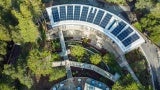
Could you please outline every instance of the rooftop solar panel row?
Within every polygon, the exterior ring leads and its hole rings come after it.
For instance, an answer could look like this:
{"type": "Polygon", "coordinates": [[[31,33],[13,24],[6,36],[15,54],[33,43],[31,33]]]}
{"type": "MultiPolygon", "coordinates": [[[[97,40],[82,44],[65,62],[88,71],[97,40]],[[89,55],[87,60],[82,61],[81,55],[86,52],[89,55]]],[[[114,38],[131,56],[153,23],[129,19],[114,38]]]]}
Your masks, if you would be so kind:
{"type": "Polygon", "coordinates": [[[126,39],[122,42],[124,45],[124,46],[128,47],[127,46],[131,44],[135,41],[139,39],[140,38],[136,33],[130,36],[130,37],[126,39]]]}
{"type": "Polygon", "coordinates": [[[67,20],[73,20],[73,6],[67,6],[67,20]]]}
{"type": "MultiPolygon", "coordinates": [[[[109,22],[111,22],[111,23],[108,28],[108,30],[110,30],[116,22],[116,20],[110,21],[111,20],[112,16],[111,14],[107,13],[105,15],[105,11],[104,11],[100,9],[95,8],[91,7],[89,10],[89,7],[85,6],[76,5],[74,6],[70,5],[68,6],[59,6],[59,11],[58,13],[58,9],[57,7],[53,7],[52,10],[52,14],[54,22],[56,22],[66,20],[75,20],[86,21],[92,23],[93,23],[100,26],[100,27],[105,28],[109,22]]],[[[123,21],[120,21],[116,27],[111,31],[112,34],[120,40],[125,47],[131,44],[135,41],[140,38],[137,34],[134,34],[129,37],[128,37],[133,31],[133,29],[129,27],[128,28],[124,30],[124,28],[126,25],[127,24],[123,21]]]]}
{"type": "Polygon", "coordinates": [[[66,13],[65,6],[60,6],[60,20],[66,20],[66,13]]]}
{"type": "Polygon", "coordinates": [[[100,10],[99,10],[97,14],[93,23],[99,25],[102,18],[104,14],[104,11],[100,10]]]}
{"type": "Polygon", "coordinates": [[[88,19],[87,17],[87,22],[88,22],[92,23],[96,13],[97,9],[95,9],[91,8],[89,12],[88,19]]]}
{"type": "Polygon", "coordinates": [[[80,16],[80,6],[75,6],[74,13],[74,20],[79,20],[80,16]]]}
{"type": "Polygon", "coordinates": [[[115,27],[111,33],[116,36],[119,34],[126,25],[125,23],[121,21],[122,22],[119,22],[118,26],[116,28],[115,27]]]}
{"type": "Polygon", "coordinates": [[[116,20],[113,20],[113,21],[108,28],[109,31],[116,22],[116,20]]]}
{"type": "Polygon", "coordinates": [[[89,7],[83,6],[80,19],[82,21],[86,21],[87,18],[88,10],[89,7]]]}
{"type": "Polygon", "coordinates": [[[58,9],[59,8],[56,7],[52,8],[52,13],[54,21],[55,22],[61,21],[60,20],[58,10],[58,9]]]}
{"type": "Polygon", "coordinates": [[[111,15],[107,13],[104,18],[101,22],[100,25],[101,27],[105,28],[108,23],[110,20],[112,16],[111,15]]]}
{"type": "Polygon", "coordinates": [[[129,27],[117,36],[120,41],[121,41],[127,37],[127,36],[133,32],[133,30],[129,27]]]}

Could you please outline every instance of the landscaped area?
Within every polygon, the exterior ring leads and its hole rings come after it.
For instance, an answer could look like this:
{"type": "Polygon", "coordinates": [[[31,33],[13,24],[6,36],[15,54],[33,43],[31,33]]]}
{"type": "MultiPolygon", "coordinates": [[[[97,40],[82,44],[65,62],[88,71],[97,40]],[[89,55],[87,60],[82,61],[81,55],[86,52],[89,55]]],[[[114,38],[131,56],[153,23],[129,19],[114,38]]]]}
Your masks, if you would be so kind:
{"type": "MultiPolygon", "coordinates": [[[[128,21],[134,26],[151,41],[146,42],[153,42],[156,46],[156,53],[160,46],[160,2],[157,0],[97,0],[93,1],[84,0],[80,1],[70,0],[0,0],[0,90],[49,90],[56,84],[71,77],[87,77],[92,78],[105,84],[113,90],[154,90],[154,89],[150,71],[149,62],[147,62],[146,58],[141,51],[140,48],[133,50],[129,52],[123,52],[123,50],[119,50],[117,43],[106,35],[107,36],[103,40],[104,35],[99,31],[95,31],[92,26],[84,27],[81,25],[80,27],[88,32],[90,29],[91,33],[93,29],[93,33],[85,36],[86,35],[77,35],[79,34],[83,34],[83,31],[76,29],[78,33],[72,36],[67,36],[66,32],[68,27],[64,25],[55,26],[55,28],[51,25],[50,30],[48,30],[46,25],[50,25],[51,23],[46,14],[46,7],[54,5],[76,3],[82,3],[91,5],[95,4],[92,2],[96,2],[98,3],[94,6],[99,5],[104,9],[109,6],[104,5],[110,5],[115,9],[121,5],[127,6],[130,8],[130,12],[135,14],[136,20],[134,21],[128,21]],[[91,69],[80,68],[68,65],[67,61],[71,61],[83,64],[92,65],[98,68],[102,69],[102,71],[109,73],[108,76],[114,76],[118,75],[118,80],[114,82],[114,77],[113,80],[107,78],[91,69]],[[123,55],[130,66],[121,65],[125,63],[119,63],[123,55]],[[56,67],[52,67],[54,62],[65,62],[65,65],[61,65],[56,67]],[[133,74],[134,72],[140,82],[134,80],[133,74]],[[111,49],[104,46],[111,44],[115,49],[111,49]],[[129,66],[130,67],[133,72],[132,74],[128,69],[129,66]],[[64,39],[64,45],[63,47],[61,39],[64,39]],[[102,44],[102,43],[98,41],[107,42],[109,43],[102,44]],[[52,28],[57,29],[52,32],[52,28]],[[100,35],[92,35],[97,33],[100,35]],[[61,37],[64,33],[64,38],[61,37]],[[66,52],[62,51],[66,49],[66,52]],[[85,29],[89,29],[88,31],[85,29]],[[60,33],[61,30],[62,35],[60,33]],[[98,43],[98,45],[94,43],[98,43]],[[109,50],[116,50],[112,51],[109,50]]],[[[127,38],[132,36],[128,34],[127,38]]],[[[71,30],[70,32],[75,33],[71,30]]],[[[127,28],[131,26],[128,25],[127,28]]],[[[97,27],[99,26],[95,24],[97,27]]]]}

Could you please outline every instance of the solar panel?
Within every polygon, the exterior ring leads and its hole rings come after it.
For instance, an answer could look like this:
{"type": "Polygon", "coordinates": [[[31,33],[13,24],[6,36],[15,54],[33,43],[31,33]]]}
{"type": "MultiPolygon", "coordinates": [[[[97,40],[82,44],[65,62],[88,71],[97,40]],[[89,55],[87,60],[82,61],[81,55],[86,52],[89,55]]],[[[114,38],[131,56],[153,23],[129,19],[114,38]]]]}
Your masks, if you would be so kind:
{"type": "Polygon", "coordinates": [[[69,20],[73,20],[73,6],[67,6],[67,19],[69,20]]]}
{"type": "Polygon", "coordinates": [[[129,27],[117,36],[118,38],[118,39],[122,41],[124,38],[125,40],[125,36],[126,37],[131,33],[134,31],[129,27]]]}
{"type": "Polygon", "coordinates": [[[93,23],[99,25],[102,18],[104,14],[104,11],[100,10],[99,10],[97,14],[93,23]]]}
{"type": "Polygon", "coordinates": [[[101,27],[105,28],[108,23],[110,20],[112,16],[111,15],[107,13],[104,18],[101,22],[100,25],[101,27]]]}
{"type": "Polygon", "coordinates": [[[120,33],[120,31],[127,25],[125,23],[121,21],[122,22],[119,22],[118,26],[116,28],[115,27],[111,33],[116,36],[120,33]]]}
{"type": "Polygon", "coordinates": [[[97,10],[98,9],[95,9],[91,8],[88,16],[87,21],[88,22],[92,23],[97,10]]]}
{"type": "Polygon", "coordinates": [[[81,13],[81,17],[80,20],[82,21],[86,21],[88,12],[88,7],[85,6],[84,5],[81,13]]]}
{"type": "Polygon", "coordinates": [[[56,22],[60,21],[59,16],[59,15],[57,7],[53,7],[52,10],[52,14],[54,22],[56,22]]]}
{"type": "Polygon", "coordinates": [[[116,21],[117,20],[113,20],[113,21],[109,27],[108,26],[108,30],[110,30],[112,26],[113,26],[116,21]]]}
{"type": "Polygon", "coordinates": [[[129,45],[140,38],[136,33],[132,35],[128,38],[126,39],[122,42],[123,43],[125,47],[129,45]]]}
{"type": "Polygon", "coordinates": [[[79,20],[80,14],[80,6],[75,6],[74,11],[74,20],[79,20]]]}
{"type": "Polygon", "coordinates": [[[60,20],[66,20],[66,11],[65,6],[60,6],[60,20]]]}

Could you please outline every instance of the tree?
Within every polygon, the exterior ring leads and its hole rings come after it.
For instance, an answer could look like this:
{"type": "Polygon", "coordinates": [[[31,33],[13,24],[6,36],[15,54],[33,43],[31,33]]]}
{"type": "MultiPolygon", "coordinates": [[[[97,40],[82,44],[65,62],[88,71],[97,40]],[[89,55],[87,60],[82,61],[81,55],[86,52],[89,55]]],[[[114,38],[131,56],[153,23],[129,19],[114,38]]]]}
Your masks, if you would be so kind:
{"type": "Polygon", "coordinates": [[[55,68],[52,68],[52,71],[50,72],[49,81],[52,81],[57,80],[66,76],[66,71],[64,67],[59,67],[55,68]]]}
{"type": "Polygon", "coordinates": [[[109,54],[105,54],[103,57],[103,61],[108,64],[110,64],[116,61],[115,60],[115,59],[113,54],[107,53],[109,54]]]}
{"type": "Polygon", "coordinates": [[[118,81],[112,86],[112,90],[145,90],[144,87],[145,86],[140,85],[140,84],[135,82],[131,76],[132,75],[128,74],[122,78],[118,81]]]}
{"type": "Polygon", "coordinates": [[[6,9],[9,9],[11,7],[12,1],[13,0],[0,0],[0,6],[1,6],[6,9]]]}
{"type": "Polygon", "coordinates": [[[51,57],[53,61],[59,61],[60,59],[60,55],[56,53],[53,53],[51,57]]]}
{"type": "Polygon", "coordinates": [[[116,72],[121,73],[121,69],[117,62],[116,61],[116,60],[113,54],[109,53],[107,55],[106,53],[103,57],[103,59],[104,63],[105,63],[109,66],[110,70],[111,73],[115,73],[116,72]]]}
{"type": "Polygon", "coordinates": [[[112,90],[124,90],[124,87],[120,84],[121,83],[117,81],[112,87],[112,90]]]}
{"type": "Polygon", "coordinates": [[[52,71],[52,63],[53,59],[52,61],[50,52],[46,51],[40,51],[36,49],[34,49],[30,51],[29,54],[27,62],[27,67],[28,65],[29,69],[33,71],[35,75],[39,76],[44,75],[44,76],[48,74],[52,71]]]}
{"type": "Polygon", "coordinates": [[[26,67],[24,65],[20,64],[21,65],[16,65],[16,67],[9,65],[4,65],[4,69],[3,72],[4,74],[9,76],[13,79],[16,80],[17,78],[20,82],[22,84],[27,86],[27,88],[31,88],[31,87],[33,84],[33,82],[30,76],[31,75],[28,75],[26,71],[26,67]]]}
{"type": "Polygon", "coordinates": [[[118,4],[126,5],[127,4],[125,0],[106,0],[106,2],[118,4]]]}
{"type": "Polygon", "coordinates": [[[136,9],[141,9],[139,10],[146,9],[148,10],[152,8],[154,4],[153,1],[154,0],[137,0],[135,4],[136,9]]]}
{"type": "Polygon", "coordinates": [[[2,41],[0,41],[0,54],[2,55],[6,55],[7,51],[7,43],[2,41]]]}
{"type": "Polygon", "coordinates": [[[93,54],[95,55],[91,55],[90,59],[91,63],[96,65],[100,63],[102,59],[100,55],[98,54],[93,54]]]}
{"type": "Polygon", "coordinates": [[[2,25],[0,23],[0,40],[6,41],[10,41],[11,40],[10,37],[8,30],[2,25]]]}
{"type": "Polygon", "coordinates": [[[86,51],[85,50],[82,46],[79,45],[71,47],[70,52],[71,50],[71,55],[72,55],[80,59],[81,58],[83,57],[86,51]]]}
{"type": "Polygon", "coordinates": [[[0,83],[0,90],[14,90],[13,87],[12,87],[5,83],[0,83]]]}
{"type": "Polygon", "coordinates": [[[23,40],[23,42],[35,42],[37,39],[39,35],[37,28],[34,24],[31,18],[30,19],[30,14],[28,13],[23,14],[26,15],[27,15],[26,18],[21,15],[21,14],[14,10],[12,10],[12,14],[17,18],[19,23],[18,24],[17,28],[23,40]]]}

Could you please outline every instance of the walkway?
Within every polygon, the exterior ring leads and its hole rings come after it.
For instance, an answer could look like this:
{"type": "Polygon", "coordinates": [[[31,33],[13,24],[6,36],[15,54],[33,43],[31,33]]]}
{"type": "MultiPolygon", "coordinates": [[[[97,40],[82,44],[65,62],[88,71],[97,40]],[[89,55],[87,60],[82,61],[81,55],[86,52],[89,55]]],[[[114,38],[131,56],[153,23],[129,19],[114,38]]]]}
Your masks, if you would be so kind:
{"type": "Polygon", "coordinates": [[[69,61],[67,52],[65,43],[64,38],[62,31],[63,30],[59,30],[58,34],[59,32],[59,34],[61,46],[62,50],[61,55],[65,61],[65,65],[67,74],[67,78],[72,78],[72,74],[70,66],[68,63],[68,61],[69,61]]]}
{"type": "Polygon", "coordinates": [[[158,53],[158,47],[151,43],[151,41],[147,40],[146,39],[146,43],[142,44],[141,47],[140,47],[142,51],[148,62],[150,68],[150,72],[152,77],[153,86],[154,86],[156,90],[160,90],[160,63],[158,53]]]}
{"type": "Polygon", "coordinates": [[[118,77],[114,77],[117,75],[113,75],[106,71],[94,65],[83,63],[71,61],[61,61],[57,62],[53,62],[52,64],[52,67],[65,66],[67,62],[67,65],[68,63],[70,67],[71,66],[80,68],[84,69],[82,68],[94,71],[107,78],[113,81],[114,82],[118,80],[120,78],[118,77]]]}

